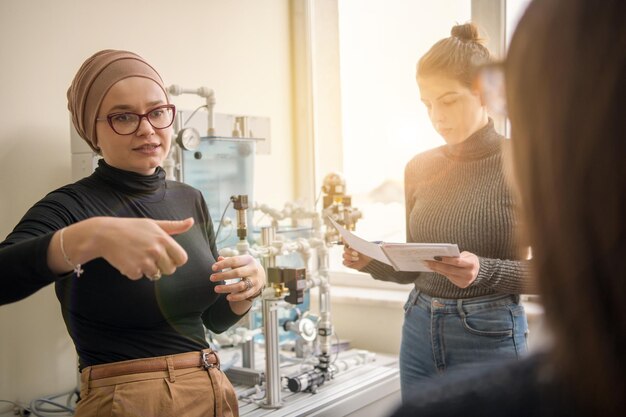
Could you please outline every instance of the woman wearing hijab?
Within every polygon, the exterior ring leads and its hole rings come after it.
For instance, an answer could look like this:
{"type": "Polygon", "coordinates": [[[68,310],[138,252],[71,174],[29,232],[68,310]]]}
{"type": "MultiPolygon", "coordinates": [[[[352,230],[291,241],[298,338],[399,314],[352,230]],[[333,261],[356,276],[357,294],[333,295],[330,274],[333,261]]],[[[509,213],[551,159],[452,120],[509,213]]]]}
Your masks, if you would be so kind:
{"type": "Polygon", "coordinates": [[[75,415],[237,416],[238,410],[234,389],[219,368],[219,359],[206,342],[204,326],[215,333],[226,330],[246,314],[265,283],[265,271],[249,256],[218,258],[211,218],[201,192],[183,183],[166,180],[161,164],[170,150],[175,107],[169,100],[164,84],[157,71],[138,55],[128,51],[102,50],[87,59],[77,73],[68,91],[68,106],[76,131],[102,158],[92,175],[51,192],[32,207],[0,246],[1,292],[0,304],[15,302],[32,294],[50,283],[54,283],[65,323],[78,352],[81,375],[81,394],[75,415]],[[225,286],[223,280],[241,277],[239,282],[225,286]]]}

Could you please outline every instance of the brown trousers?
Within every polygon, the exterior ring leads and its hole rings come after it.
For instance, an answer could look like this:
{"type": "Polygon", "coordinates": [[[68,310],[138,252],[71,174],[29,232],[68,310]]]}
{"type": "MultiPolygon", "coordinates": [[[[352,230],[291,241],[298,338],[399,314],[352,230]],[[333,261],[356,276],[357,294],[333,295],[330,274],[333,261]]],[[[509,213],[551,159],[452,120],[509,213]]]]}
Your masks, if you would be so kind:
{"type": "Polygon", "coordinates": [[[81,399],[76,407],[75,417],[224,417],[238,417],[239,413],[236,393],[232,385],[223,372],[216,367],[208,368],[196,367],[158,371],[135,373],[97,379],[90,378],[92,369],[117,365],[111,364],[85,368],[81,373],[81,399]]]}

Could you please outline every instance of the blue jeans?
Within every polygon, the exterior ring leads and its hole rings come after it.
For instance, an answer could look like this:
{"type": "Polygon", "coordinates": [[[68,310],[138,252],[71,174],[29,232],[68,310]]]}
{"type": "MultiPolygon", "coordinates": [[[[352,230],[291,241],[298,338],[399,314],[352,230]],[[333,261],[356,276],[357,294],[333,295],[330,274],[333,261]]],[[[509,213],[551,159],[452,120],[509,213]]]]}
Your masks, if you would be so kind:
{"type": "Polygon", "coordinates": [[[526,316],[518,295],[499,294],[465,299],[445,299],[429,296],[413,289],[406,303],[400,355],[400,371],[402,398],[405,402],[412,394],[413,386],[424,382],[424,379],[448,372],[462,372],[477,368],[486,362],[518,358],[527,352],[527,338],[528,328],[526,316]]]}

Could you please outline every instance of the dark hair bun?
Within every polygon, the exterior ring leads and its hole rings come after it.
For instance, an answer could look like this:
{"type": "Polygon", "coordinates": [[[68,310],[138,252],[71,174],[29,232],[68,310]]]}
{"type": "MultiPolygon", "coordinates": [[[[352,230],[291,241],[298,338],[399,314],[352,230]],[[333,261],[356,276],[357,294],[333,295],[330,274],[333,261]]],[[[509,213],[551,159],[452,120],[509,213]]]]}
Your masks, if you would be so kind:
{"type": "Polygon", "coordinates": [[[482,39],[479,37],[479,33],[478,26],[471,22],[465,24],[453,26],[451,30],[451,36],[457,38],[462,41],[467,42],[471,41],[475,42],[482,43],[482,39]]]}

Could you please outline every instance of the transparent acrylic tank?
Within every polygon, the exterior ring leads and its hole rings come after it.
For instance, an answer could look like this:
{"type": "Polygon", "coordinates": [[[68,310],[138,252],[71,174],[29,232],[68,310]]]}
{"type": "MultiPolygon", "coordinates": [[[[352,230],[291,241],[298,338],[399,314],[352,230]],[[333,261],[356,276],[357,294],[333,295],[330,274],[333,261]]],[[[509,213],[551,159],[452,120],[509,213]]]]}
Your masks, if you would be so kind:
{"type": "Polygon", "coordinates": [[[253,186],[254,159],[256,142],[252,139],[203,137],[199,148],[195,151],[183,151],[183,181],[201,191],[207,203],[216,233],[225,207],[229,206],[224,215],[232,220],[232,225],[222,227],[216,241],[218,249],[235,246],[238,241],[236,233],[236,212],[230,203],[230,197],[234,195],[247,195],[249,206],[247,213],[248,241],[253,244],[252,229],[252,206],[254,201],[253,186]]]}
{"type": "MultiPolygon", "coordinates": [[[[213,137],[202,137],[200,147],[195,151],[182,151],[183,181],[201,191],[209,209],[215,231],[217,232],[220,220],[226,207],[225,217],[232,219],[232,225],[222,226],[216,240],[218,249],[235,246],[239,240],[236,233],[236,212],[229,202],[231,195],[247,195],[249,207],[247,214],[248,242],[252,245],[261,232],[253,223],[253,208],[254,202],[253,181],[255,150],[256,143],[254,139],[213,137]]],[[[296,335],[283,331],[282,326],[286,320],[295,320],[298,311],[294,308],[281,310],[279,320],[280,324],[279,341],[283,342],[294,339],[296,335]]],[[[277,257],[277,265],[288,267],[305,267],[298,253],[277,257]]],[[[286,238],[290,240],[300,237],[309,237],[310,229],[291,229],[278,231],[286,238]]],[[[305,291],[304,302],[296,306],[301,312],[308,311],[310,306],[309,291],[305,291]]],[[[262,316],[259,312],[252,315],[253,328],[262,327],[262,316]]],[[[262,340],[263,336],[259,335],[254,339],[262,340]]]]}

